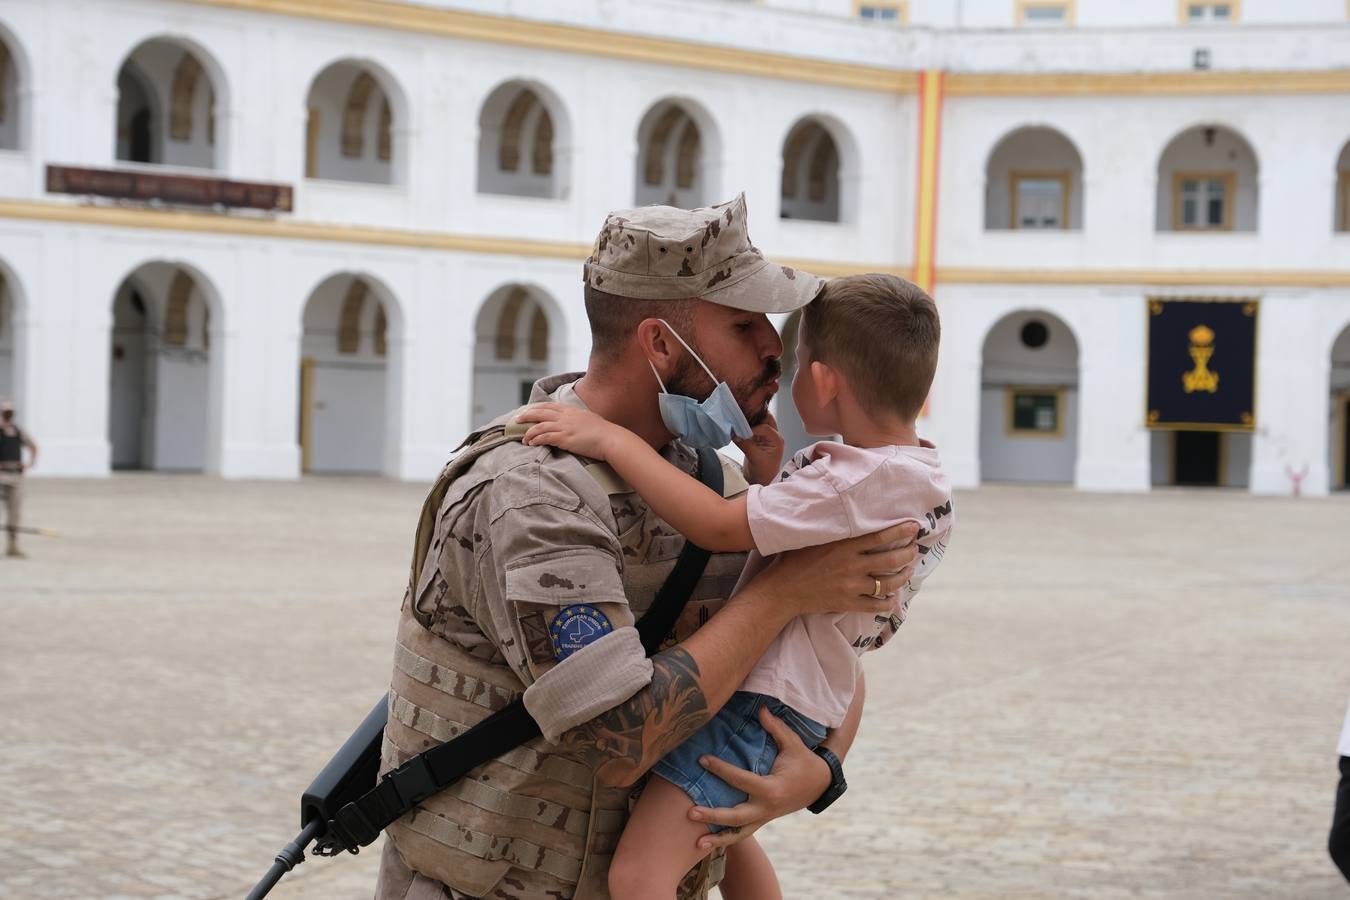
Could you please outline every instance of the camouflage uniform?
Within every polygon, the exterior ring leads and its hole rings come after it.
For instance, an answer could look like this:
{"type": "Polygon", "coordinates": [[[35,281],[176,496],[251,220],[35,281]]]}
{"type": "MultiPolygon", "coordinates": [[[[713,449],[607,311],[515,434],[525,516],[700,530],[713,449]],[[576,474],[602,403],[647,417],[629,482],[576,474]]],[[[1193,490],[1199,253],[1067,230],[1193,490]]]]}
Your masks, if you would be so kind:
{"type": "MultiPolygon", "coordinates": [[[[520,696],[544,735],[476,769],[387,828],[376,900],[495,898],[519,900],[606,900],[608,867],[635,792],[601,786],[591,769],[557,750],[557,736],[614,708],[647,686],[654,671],[632,626],[653,601],[685,541],[607,467],[544,447],[528,447],[511,438],[508,415],[472,436],[465,450],[447,466],[423,509],[408,591],[401,610],[382,759],[385,772],[437,743],[451,739],[520,696]],[[562,609],[588,607],[604,625],[603,634],[558,662],[551,627],[562,609]]],[[[655,207],[609,215],[584,274],[594,287],[627,299],[683,299],[700,297],[741,309],[778,313],[805,305],[820,287],[820,279],[769,263],[747,240],[744,199],[693,212],[655,207]]],[[[684,640],[722,604],[736,585],[746,554],[714,554],[669,641],[684,640]]],[[[678,896],[702,899],[721,876],[723,856],[719,851],[689,873],[678,896]]],[[[537,383],[531,399],[578,403],[572,373],[537,383]]],[[[695,473],[697,454],[676,441],[663,451],[669,463],[695,473]]],[[[738,466],[724,461],[725,491],[729,497],[747,488],[738,466]]]]}
{"type": "MultiPolygon", "coordinates": [[[[509,439],[484,453],[455,479],[441,504],[424,564],[402,607],[382,767],[390,770],[416,753],[451,738],[523,694],[546,736],[554,736],[623,702],[650,680],[651,668],[630,625],[648,608],[684,543],[683,537],[653,513],[608,467],[509,439]],[[558,609],[580,602],[596,608],[616,630],[565,661],[592,688],[584,694],[552,692],[540,677],[557,666],[548,624],[558,609]],[[538,686],[539,700],[526,690],[538,686]]],[[[602,787],[588,768],[559,752],[542,737],[473,772],[389,827],[377,898],[442,897],[442,883],[452,897],[605,898],[608,862],[627,815],[630,790],[602,787]],[[418,860],[419,877],[402,855],[418,860]]],[[[744,563],[744,553],[713,555],[672,638],[686,638],[729,596],[744,563]]],[[[579,403],[571,389],[577,374],[548,378],[535,386],[531,402],[550,399],[579,403]]],[[[697,869],[684,896],[701,898],[720,877],[721,857],[697,869]]],[[[664,451],[668,461],[691,473],[697,468],[694,452],[675,442],[664,451]]],[[[746,489],[737,465],[723,460],[728,496],[746,489]]],[[[502,434],[505,418],[479,433],[481,442],[502,434]]]]}

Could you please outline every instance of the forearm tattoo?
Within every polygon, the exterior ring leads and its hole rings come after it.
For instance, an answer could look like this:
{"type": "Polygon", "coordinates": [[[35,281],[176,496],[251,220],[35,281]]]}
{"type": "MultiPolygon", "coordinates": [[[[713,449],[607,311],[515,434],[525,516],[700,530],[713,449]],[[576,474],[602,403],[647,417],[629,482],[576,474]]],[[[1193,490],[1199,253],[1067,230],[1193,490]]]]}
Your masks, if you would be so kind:
{"type": "Polygon", "coordinates": [[[603,783],[618,784],[631,783],[664,755],[695,732],[710,719],[710,714],[699,681],[700,669],[691,655],[677,646],[653,657],[653,677],[648,686],[623,703],[562,735],[562,745],[588,763],[603,783]]]}

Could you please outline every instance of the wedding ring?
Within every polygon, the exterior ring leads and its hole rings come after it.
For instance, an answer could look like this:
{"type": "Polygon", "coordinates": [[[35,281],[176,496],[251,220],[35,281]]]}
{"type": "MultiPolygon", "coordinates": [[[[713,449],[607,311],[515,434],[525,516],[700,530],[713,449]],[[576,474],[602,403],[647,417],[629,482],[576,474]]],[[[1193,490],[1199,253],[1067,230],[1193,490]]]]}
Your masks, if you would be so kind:
{"type": "Polygon", "coordinates": [[[874,577],[874,591],[871,596],[875,599],[884,599],[884,595],[882,592],[882,585],[880,579],[874,577]]]}

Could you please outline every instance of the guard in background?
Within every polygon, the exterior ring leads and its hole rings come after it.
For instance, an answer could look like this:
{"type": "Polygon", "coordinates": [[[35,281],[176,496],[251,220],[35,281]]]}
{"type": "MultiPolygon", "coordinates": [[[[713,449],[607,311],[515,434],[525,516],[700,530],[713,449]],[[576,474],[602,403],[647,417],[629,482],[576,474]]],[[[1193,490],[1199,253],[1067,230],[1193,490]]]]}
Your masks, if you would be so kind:
{"type": "Polygon", "coordinates": [[[1329,837],[1328,848],[1332,859],[1345,877],[1350,882],[1350,709],[1348,709],[1340,740],[1338,751],[1340,756],[1339,765],[1341,776],[1337,792],[1332,825],[1329,837]]]}
{"type": "Polygon", "coordinates": [[[18,547],[17,538],[22,506],[22,483],[25,470],[36,464],[38,447],[31,439],[14,421],[15,410],[12,401],[6,400],[0,403],[0,491],[3,495],[6,511],[7,545],[6,555],[10,557],[25,557],[18,547]],[[26,446],[30,455],[27,465],[23,460],[23,450],[26,446]]]}

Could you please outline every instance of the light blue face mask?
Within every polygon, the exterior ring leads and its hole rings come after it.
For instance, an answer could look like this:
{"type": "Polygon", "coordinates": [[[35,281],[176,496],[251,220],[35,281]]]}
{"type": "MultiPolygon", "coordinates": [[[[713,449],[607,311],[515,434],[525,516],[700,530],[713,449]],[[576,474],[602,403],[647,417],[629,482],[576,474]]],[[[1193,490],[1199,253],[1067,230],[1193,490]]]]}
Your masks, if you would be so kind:
{"type": "Polygon", "coordinates": [[[660,385],[659,408],[664,424],[674,436],[693,448],[719,449],[727,445],[733,437],[745,439],[751,436],[752,430],[727,383],[719,381],[698,355],[666,321],[660,320],[716,384],[706,399],[700,402],[690,397],[668,393],[659,374],[649,359],[649,364],[660,385]]]}

